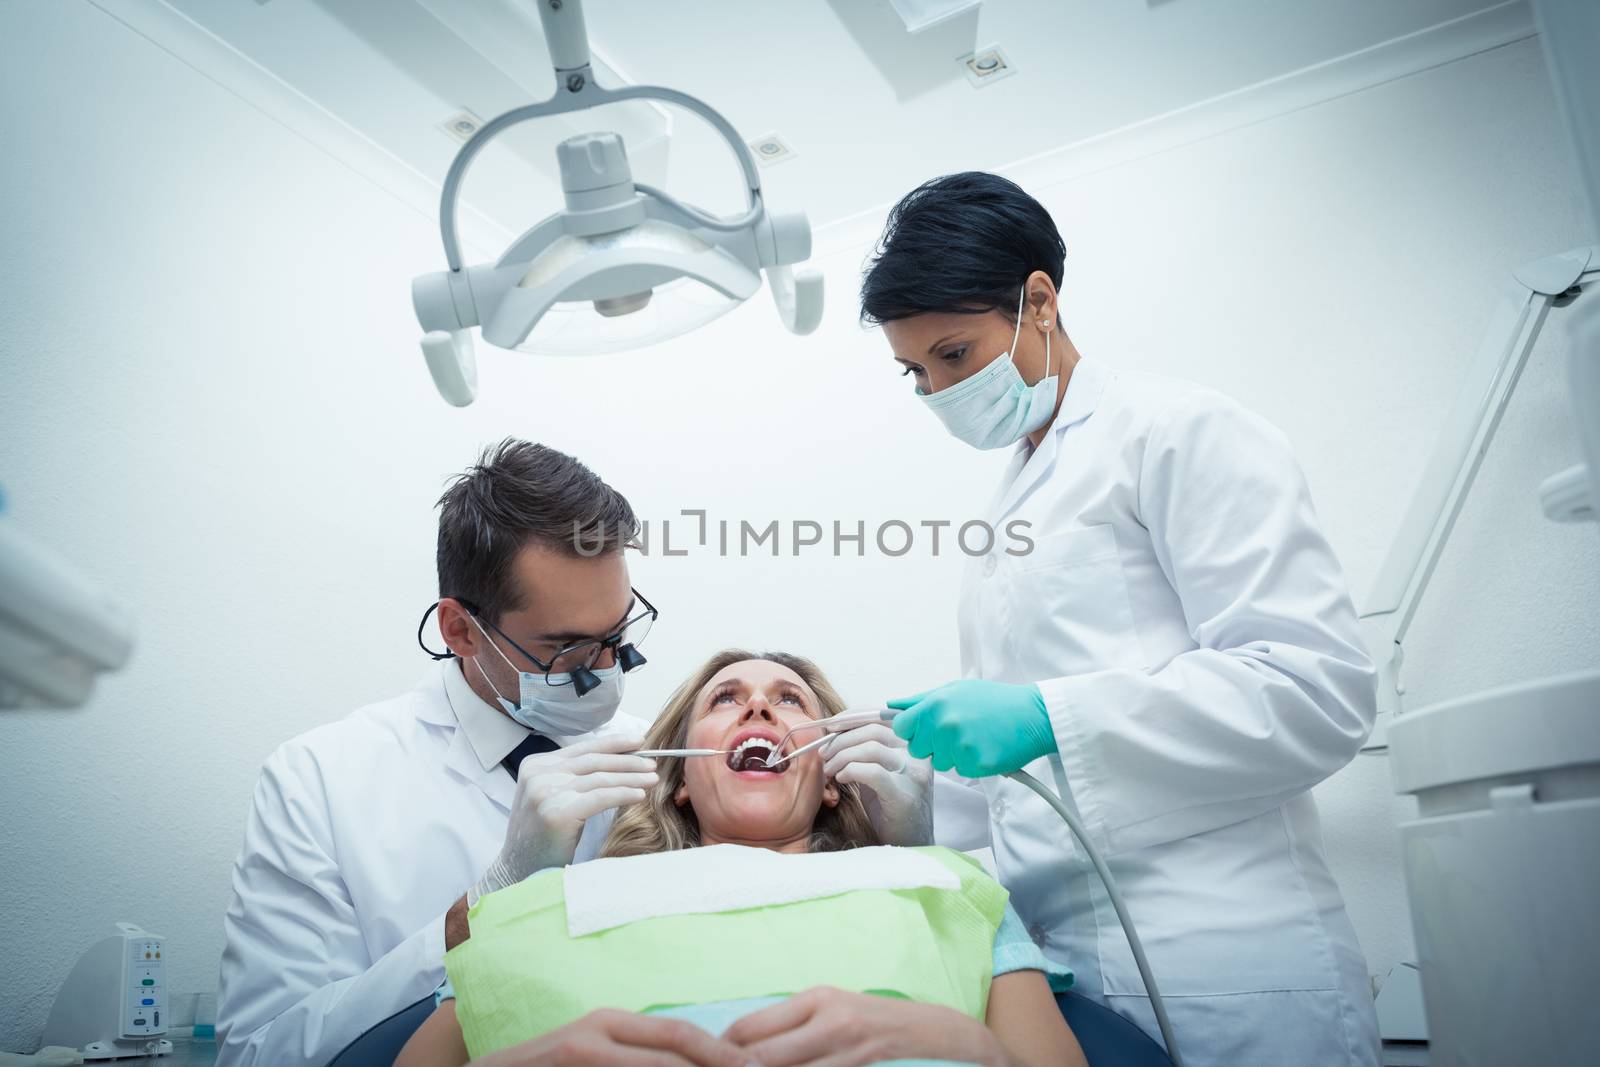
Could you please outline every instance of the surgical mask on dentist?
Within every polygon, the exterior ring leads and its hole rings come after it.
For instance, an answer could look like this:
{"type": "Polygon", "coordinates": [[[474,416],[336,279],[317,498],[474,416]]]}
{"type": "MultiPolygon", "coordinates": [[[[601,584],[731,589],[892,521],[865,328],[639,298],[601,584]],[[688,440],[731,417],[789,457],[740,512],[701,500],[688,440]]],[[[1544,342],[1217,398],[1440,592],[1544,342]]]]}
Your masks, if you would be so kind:
{"type": "Polygon", "coordinates": [[[1046,332],[1046,372],[1038,383],[1030,385],[1023,380],[1014,363],[1015,350],[1019,339],[1026,292],[1025,285],[1019,297],[1016,328],[1010,350],[967,379],[932,394],[918,393],[926,406],[938,417],[953,436],[978,449],[989,450],[1014,444],[1047,422],[1055,407],[1059,377],[1050,373],[1050,331],[1046,332]]]}
{"type": "MultiPolygon", "coordinates": [[[[624,688],[624,675],[619,663],[605,668],[591,668],[591,673],[601,683],[580,697],[569,674],[543,674],[519,671],[519,703],[514,704],[502,694],[475,656],[478,669],[495,694],[499,704],[512,719],[543,735],[571,736],[588,733],[609,722],[618,710],[624,688]]],[[[489,636],[474,616],[472,620],[506,665],[515,669],[515,665],[489,636]]]]}

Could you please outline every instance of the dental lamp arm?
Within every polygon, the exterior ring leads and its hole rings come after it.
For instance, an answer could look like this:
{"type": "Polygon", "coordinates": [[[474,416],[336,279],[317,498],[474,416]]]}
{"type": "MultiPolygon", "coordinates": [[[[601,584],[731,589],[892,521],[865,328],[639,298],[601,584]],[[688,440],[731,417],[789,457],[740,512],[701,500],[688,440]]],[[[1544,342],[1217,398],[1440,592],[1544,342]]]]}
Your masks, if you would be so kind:
{"type": "MultiPolygon", "coordinates": [[[[746,184],[750,211],[758,214],[762,209],[760,180],[751,151],[729,122],[708,105],[685,93],[655,86],[633,86],[615,90],[603,89],[587,77],[578,89],[564,92],[559,88],[557,95],[549,100],[508,111],[485,124],[466,142],[453,161],[441,190],[440,218],[441,236],[450,272],[461,272],[462,260],[457,225],[457,208],[460,186],[472,162],[487,143],[510,127],[536,119],[579,111],[605,104],[638,99],[651,99],[682,107],[708,122],[726,142],[740,166],[746,184]]],[[[742,220],[722,220],[730,224],[742,220]]]]}
{"type": "Polygon", "coordinates": [[[820,272],[810,268],[795,269],[787,264],[766,267],[766,274],[773,298],[785,327],[795,335],[807,335],[814,331],[820,323],[824,307],[824,279],[820,272]]]}
{"type": "Polygon", "coordinates": [[[537,0],[536,5],[545,35],[548,52],[559,83],[565,82],[565,75],[580,73],[587,79],[591,62],[586,25],[580,0],[537,0]]]}

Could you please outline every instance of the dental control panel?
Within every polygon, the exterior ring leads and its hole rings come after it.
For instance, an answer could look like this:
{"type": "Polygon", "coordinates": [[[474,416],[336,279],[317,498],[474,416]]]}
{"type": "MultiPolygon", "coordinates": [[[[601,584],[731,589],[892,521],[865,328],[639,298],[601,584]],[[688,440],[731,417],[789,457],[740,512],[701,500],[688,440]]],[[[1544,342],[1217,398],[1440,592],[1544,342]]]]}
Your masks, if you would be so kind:
{"type": "Polygon", "coordinates": [[[122,999],[122,1037],[140,1037],[165,1033],[167,1028],[162,1019],[168,1017],[163,944],[160,938],[148,937],[130,937],[125,940],[126,951],[124,992],[122,999]]]}
{"type": "Polygon", "coordinates": [[[97,940],[84,950],[60,986],[45,1025],[42,1044],[76,1049],[88,1061],[100,1061],[172,1052],[172,1044],[163,1038],[170,1028],[169,994],[166,970],[171,958],[164,938],[130,922],[115,923],[115,933],[97,940]]]}

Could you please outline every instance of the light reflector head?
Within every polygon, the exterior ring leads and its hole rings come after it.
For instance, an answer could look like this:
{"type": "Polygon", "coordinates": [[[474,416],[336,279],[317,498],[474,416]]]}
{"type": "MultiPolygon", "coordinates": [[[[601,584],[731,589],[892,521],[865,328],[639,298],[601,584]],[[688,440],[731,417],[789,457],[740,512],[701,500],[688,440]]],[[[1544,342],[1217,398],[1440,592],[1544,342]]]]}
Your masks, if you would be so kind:
{"type": "Polygon", "coordinates": [[[647,302],[640,309],[624,314],[607,315],[600,309],[601,301],[559,301],[543,314],[523,342],[515,346],[517,351],[556,356],[602,354],[640,348],[687,333],[724,315],[741,302],[690,278],[681,278],[650,290],[647,302]]]}

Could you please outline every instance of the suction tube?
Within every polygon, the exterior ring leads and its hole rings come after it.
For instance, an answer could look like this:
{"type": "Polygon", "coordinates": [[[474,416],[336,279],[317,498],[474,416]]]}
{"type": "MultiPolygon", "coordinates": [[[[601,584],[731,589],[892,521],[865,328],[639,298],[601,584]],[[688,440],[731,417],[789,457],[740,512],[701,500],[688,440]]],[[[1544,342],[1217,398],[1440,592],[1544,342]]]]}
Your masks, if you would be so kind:
{"type": "Polygon", "coordinates": [[[1176,1067],[1183,1067],[1165,1008],[1136,930],[1112,875],[1079,821],[1045,785],[1029,774],[1019,770],[1005,776],[1024,785],[1046,801],[1071,830],[1079,845],[1089,857],[1107,893],[1128,941],[1143,983],[1149,998],[1169,1057],[1176,1067]]]}

